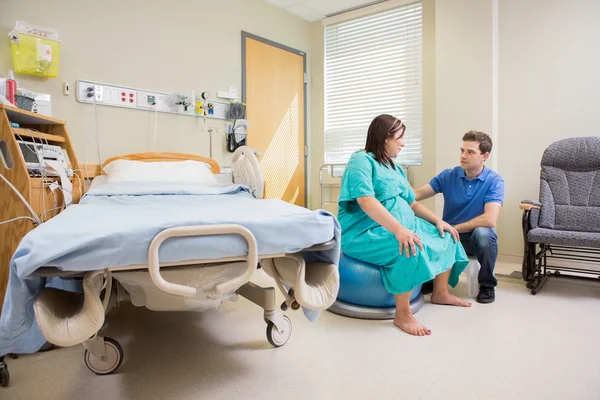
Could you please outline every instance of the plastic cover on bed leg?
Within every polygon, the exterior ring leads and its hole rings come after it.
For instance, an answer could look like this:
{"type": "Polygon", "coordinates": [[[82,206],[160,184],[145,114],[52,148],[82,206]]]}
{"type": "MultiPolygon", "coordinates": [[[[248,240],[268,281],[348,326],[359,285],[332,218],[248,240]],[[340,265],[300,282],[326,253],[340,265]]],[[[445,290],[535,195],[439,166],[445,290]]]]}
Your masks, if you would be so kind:
{"type": "Polygon", "coordinates": [[[100,297],[103,285],[103,270],[87,273],[83,281],[83,294],[69,292],[52,288],[45,288],[34,302],[35,318],[42,333],[49,342],[56,345],[65,347],[79,344],[95,335],[102,326],[105,318],[105,309],[100,297]]]}
{"type": "Polygon", "coordinates": [[[328,308],[335,302],[339,290],[340,280],[338,267],[334,264],[324,263],[318,263],[306,263],[305,268],[301,270],[296,287],[295,294],[296,300],[304,307],[314,310],[324,310],[328,308]]]}
{"type": "Polygon", "coordinates": [[[339,289],[339,270],[335,264],[312,262],[306,263],[303,258],[298,255],[287,255],[284,257],[275,258],[261,261],[264,271],[278,282],[281,281],[286,285],[294,289],[294,299],[302,306],[312,310],[324,310],[328,308],[335,302],[339,289]]]}

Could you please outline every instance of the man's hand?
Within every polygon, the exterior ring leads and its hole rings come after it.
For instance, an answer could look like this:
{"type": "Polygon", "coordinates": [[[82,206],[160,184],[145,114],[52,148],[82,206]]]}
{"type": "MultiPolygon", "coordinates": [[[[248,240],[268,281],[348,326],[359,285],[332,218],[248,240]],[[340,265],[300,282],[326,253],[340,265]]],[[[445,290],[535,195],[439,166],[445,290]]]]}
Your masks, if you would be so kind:
{"type": "Polygon", "coordinates": [[[410,250],[412,250],[412,255],[416,257],[416,251],[415,242],[423,252],[423,247],[421,241],[419,237],[415,232],[402,227],[396,232],[395,236],[399,243],[399,254],[401,255],[405,252],[406,258],[410,258],[410,250]]]}
{"type": "Polygon", "coordinates": [[[446,222],[442,220],[439,220],[436,224],[436,226],[439,232],[441,237],[445,237],[444,231],[448,232],[452,235],[454,242],[458,242],[456,241],[459,240],[459,234],[457,230],[452,226],[446,222]]]}

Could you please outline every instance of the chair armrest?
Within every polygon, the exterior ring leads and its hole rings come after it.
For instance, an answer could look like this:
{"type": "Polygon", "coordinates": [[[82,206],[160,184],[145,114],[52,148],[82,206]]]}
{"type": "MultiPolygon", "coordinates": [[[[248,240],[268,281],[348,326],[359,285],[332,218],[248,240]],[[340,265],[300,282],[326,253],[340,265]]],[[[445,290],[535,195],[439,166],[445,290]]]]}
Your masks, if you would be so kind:
{"type": "Polygon", "coordinates": [[[541,209],[541,207],[536,205],[531,204],[527,204],[521,203],[520,205],[520,209],[526,211],[528,211],[532,209],[541,209]]]}
{"type": "Polygon", "coordinates": [[[542,204],[536,201],[530,200],[523,200],[520,204],[520,209],[523,210],[523,219],[522,223],[523,227],[523,232],[525,236],[530,229],[537,228],[538,224],[540,209],[541,211],[542,204]]]}
{"type": "Polygon", "coordinates": [[[525,210],[523,211],[528,211],[532,209],[541,209],[542,204],[536,201],[530,200],[523,200],[520,205],[520,209],[525,210]]]}

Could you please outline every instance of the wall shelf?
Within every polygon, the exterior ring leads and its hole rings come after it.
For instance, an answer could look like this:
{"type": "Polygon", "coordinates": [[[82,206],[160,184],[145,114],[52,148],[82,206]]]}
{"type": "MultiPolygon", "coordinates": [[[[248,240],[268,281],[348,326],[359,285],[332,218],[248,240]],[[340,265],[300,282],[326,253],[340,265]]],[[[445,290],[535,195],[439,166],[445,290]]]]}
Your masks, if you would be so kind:
{"type": "Polygon", "coordinates": [[[14,133],[15,131],[15,136],[25,137],[34,139],[36,141],[40,140],[45,142],[46,141],[56,143],[65,143],[65,138],[61,136],[29,130],[25,128],[13,128],[14,133]]]}

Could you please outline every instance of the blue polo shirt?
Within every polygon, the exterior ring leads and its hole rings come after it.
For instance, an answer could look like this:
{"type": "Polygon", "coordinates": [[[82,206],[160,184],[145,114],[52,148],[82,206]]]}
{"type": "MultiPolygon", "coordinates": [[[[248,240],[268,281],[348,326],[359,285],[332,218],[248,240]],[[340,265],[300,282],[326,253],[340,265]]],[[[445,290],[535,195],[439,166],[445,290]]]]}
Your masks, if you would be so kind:
{"type": "Polygon", "coordinates": [[[459,166],[452,169],[446,169],[432,179],[429,184],[436,193],[442,193],[444,197],[444,201],[443,220],[452,225],[466,222],[484,213],[484,207],[487,202],[497,202],[503,205],[504,193],[504,180],[499,174],[485,167],[480,175],[470,180],[468,180],[463,169],[459,166]]]}

